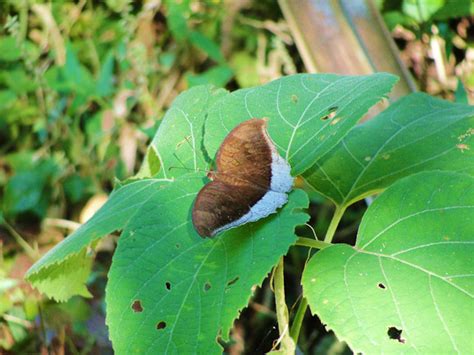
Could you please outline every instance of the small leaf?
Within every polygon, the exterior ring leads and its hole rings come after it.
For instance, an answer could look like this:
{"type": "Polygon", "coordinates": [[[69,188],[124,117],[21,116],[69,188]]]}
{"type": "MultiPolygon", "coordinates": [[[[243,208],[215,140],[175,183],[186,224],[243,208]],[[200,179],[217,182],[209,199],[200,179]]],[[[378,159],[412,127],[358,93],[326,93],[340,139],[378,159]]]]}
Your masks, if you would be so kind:
{"type": "Polygon", "coordinates": [[[302,282],[305,295],[313,312],[317,313],[323,323],[333,330],[341,341],[346,341],[355,353],[469,353],[474,347],[472,312],[474,293],[472,256],[474,248],[474,177],[446,172],[425,172],[405,178],[393,185],[377,198],[364,215],[359,231],[355,247],[339,244],[321,250],[309,262],[304,272],[302,282]]]}
{"type": "Polygon", "coordinates": [[[273,266],[295,241],[294,228],[308,220],[308,215],[299,211],[307,206],[309,200],[302,190],[293,191],[290,195],[289,202],[276,214],[255,223],[250,223],[222,234],[213,239],[202,239],[193,228],[190,216],[192,205],[196,195],[203,184],[203,173],[181,176],[162,190],[149,188],[149,198],[127,225],[121,235],[110,272],[106,295],[108,324],[115,351],[119,353],[143,353],[156,348],[163,352],[217,354],[223,353],[215,340],[220,333],[225,339],[234,320],[252,295],[252,286],[261,284],[273,266]]]}
{"type": "Polygon", "coordinates": [[[25,212],[30,211],[39,216],[43,216],[46,212],[49,201],[49,194],[48,189],[50,179],[57,173],[58,169],[56,162],[52,159],[47,159],[39,161],[34,161],[30,152],[11,155],[7,158],[15,170],[15,174],[10,178],[5,186],[3,205],[3,209],[7,215],[13,215],[25,212]]]}
{"type": "Polygon", "coordinates": [[[86,99],[95,93],[95,83],[89,70],[85,67],[81,65],[71,44],[66,45],[66,62],[64,66],[60,67],[52,67],[46,72],[45,77],[49,86],[53,89],[63,93],[72,93],[78,95],[73,103],[74,108],[84,103],[86,99]]]}
{"type": "Polygon", "coordinates": [[[34,172],[23,172],[14,175],[10,178],[5,187],[3,206],[4,210],[9,214],[16,214],[33,209],[40,201],[44,186],[45,181],[37,176],[34,172]]]}
{"type": "Polygon", "coordinates": [[[433,19],[438,20],[448,20],[453,18],[460,17],[469,16],[474,14],[474,2],[471,0],[445,0],[444,5],[433,15],[433,19]]]}
{"type": "Polygon", "coordinates": [[[383,189],[402,177],[425,170],[434,169],[466,172],[474,175],[474,150],[472,146],[474,131],[474,107],[452,103],[434,98],[424,94],[417,93],[408,96],[398,101],[376,117],[353,129],[343,138],[341,142],[328,153],[320,158],[304,175],[305,180],[316,190],[329,198],[338,205],[345,206],[383,189]]]}
{"type": "Polygon", "coordinates": [[[166,0],[165,3],[167,7],[167,23],[172,34],[175,39],[179,42],[185,40],[189,35],[189,30],[187,24],[187,17],[189,17],[190,9],[190,0],[177,1],[173,0],[166,0]]]}
{"type": "Polygon", "coordinates": [[[402,6],[404,13],[405,13],[416,20],[419,23],[427,22],[436,12],[442,8],[446,0],[432,0],[428,1],[412,0],[404,0],[402,6]]]}
{"type": "Polygon", "coordinates": [[[193,87],[199,85],[211,84],[220,87],[225,86],[232,77],[234,72],[227,66],[223,65],[213,67],[206,71],[202,73],[195,75],[187,73],[186,77],[189,87],[193,87]]]}
{"type": "Polygon", "coordinates": [[[114,80],[113,76],[114,72],[114,55],[111,50],[106,56],[100,71],[100,74],[96,84],[96,92],[98,96],[103,97],[110,95],[114,92],[114,80]]]}
{"type": "Polygon", "coordinates": [[[330,74],[305,74],[288,76],[258,87],[238,90],[220,100],[210,109],[206,124],[205,146],[210,153],[215,152],[229,131],[241,122],[251,118],[269,118],[268,130],[280,153],[291,164],[293,176],[300,174],[312,165],[317,159],[338,143],[341,139],[367,111],[370,107],[379,101],[388,93],[397,79],[390,74],[380,73],[367,76],[342,76],[330,74]]]}
{"type": "Polygon", "coordinates": [[[196,31],[191,31],[189,37],[190,42],[207,54],[209,57],[218,63],[224,63],[225,59],[222,54],[218,45],[213,41],[201,33],[196,31]]]}

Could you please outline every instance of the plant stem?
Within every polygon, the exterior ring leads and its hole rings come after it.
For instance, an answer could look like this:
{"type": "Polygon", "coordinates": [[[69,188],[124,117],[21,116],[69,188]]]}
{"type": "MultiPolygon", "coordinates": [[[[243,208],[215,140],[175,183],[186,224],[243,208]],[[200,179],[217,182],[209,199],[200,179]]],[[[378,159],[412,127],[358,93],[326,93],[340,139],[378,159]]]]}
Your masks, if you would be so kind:
{"type": "Polygon", "coordinates": [[[298,237],[297,241],[296,241],[295,245],[300,246],[305,246],[310,248],[319,249],[323,249],[331,245],[331,243],[327,243],[323,241],[311,239],[311,238],[302,237],[298,237]]]}
{"type": "Polygon", "coordinates": [[[331,243],[338,225],[345,211],[346,207],[344,206],[337,206],[325,236],[324,241],[324,242],[329,243],[331,243]]]}
{"type": "Polygon", "coordinates": [[[296,344],[298,340],[300,331],[304,317],[308,304],[308,303],[305,297],[302,297],[294,319],[291,327],[290,334],[291,337],[295,343],[296,344]]]}
{"type": "MultiPolygon", "coordinates": [[[[312,248],[318,249],[322,249],[330,246],[334,235],[338,225],[345,211],[345,207],[337,206],[327,231],[324,241],[314,240],[309,238],[299,237],[297,240],[296,245],[305,246],[312,248]]],[[[290,335],[294,342],[294,344],[297,344],[299,336],[300,331],[306,310],[308,306],[308,303],[305,297],[302,297],[301,301],[291,327],[290,335]]]]}
{"type": "Polygon", "coordinates": [[[29,245],[22,237],[9,223],[4,220],[3,224],[13,237],[18,244],[22,247],[24,251],[31,259],[35,261],[38,260],[39,256],[38,252],[29,245]]]}
{"type": "Polygon", "coordinates": [[[73,231],[77,230],[82,224],[80,223],[75,222],[63,219],[51,218],[45,218],[43,222],[45,226],[53,227],[57,227],[67,229],[73,231]]]}
{"type": "Polygon", "coordinates": [[[23,0],[20,5],[19,18],[19,27],[18,40],[23,47],[24,43],[23,43],[27,36],[28,26],[28,0],[23,0]]]}
{"type": "Polygon", "coordinates": [[[286,305],[285,299],[284,280],[284,261],[283,257],[281,257],[276,267],[273,281],[274,285],[275,299],[276,312],[277,316],[280,339],[280,350],[285,354],[294,354],[295,350],[295,344],[290,336],[289,331],[289,318],[288,309],[286,305]]]}

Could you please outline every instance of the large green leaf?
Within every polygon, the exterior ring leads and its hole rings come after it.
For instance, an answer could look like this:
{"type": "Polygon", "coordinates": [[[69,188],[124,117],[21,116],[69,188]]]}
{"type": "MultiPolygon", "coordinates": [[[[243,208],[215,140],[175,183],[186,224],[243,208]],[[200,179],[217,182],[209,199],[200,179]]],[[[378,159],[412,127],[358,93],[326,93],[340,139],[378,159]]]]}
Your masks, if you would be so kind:
{"type": "Polygon", "coordinates": [[[380,73],[367,76],[342,76],[331,74],[303,74],[284,77],[259,87],[238,90],[220,100],[210,109],[205,128],[205,146],[209,152],[215,152],[227,133],[239,123],[251,118],[269,118],[268,130],[281,155],[287,159],[292,167],[292,175],[299,175],[308,168],[321,156],[338,143],[341,139],[371,107],[387,94],[396,81],[396,77],[389,74],[380,73]]]}
{"type": "Polygon", "coordinates": [[[367,353],[471,353],[474,346],[474,320],[472,316],[474,309],[474,178],[468,175],[445,172],[425,172],[402,179],[382,193],[369,208],[362,221],[355,247],[347,245],[335,245],[324,249],[316,254],[307,265],[302,281],[304,292],[312,309],[329,328],[334,330],[339,339],[347,342],[353,351],[367,353]]]}
{"type": "Polygon", "coordinates": [[[32,284],[50,297],[60,300],[65,300],[76,294],[87,294],[85,286],[91,265],[89,261],[90,257],[86,253],[88,247],[95,241],[116,230],[123,229],[140,208],[150,197],[150,190],[158,190],[171,183],[166,180],[156,179],[152,180],[141,180],[133,182],[118,189],[112,194],[106,204],[86,223],[60,243],[50,250],[28,270],[26,277],[32,284]],[[64,290],[57,286],[64,281],[65,274],[68,278],[68,287],[64,290]],[[73,278],[67,271],[74,271],[73,278]]]}
{"type": "Polygon", "coordinates": [[[455,104],[418,93],[408,96],[398,101],[376,117],[352,129],[337,146],[315,163],[303,176],[312,187],[332,200],[338,205],[346,206],[386,187],[398,179],[423,170],[436,169],[465,172],[474,175],[474,150],[470,149],[474,136],[474,106],[455,104]]]}
{"type": "Polygon", "coordinates": [[[201,239],[194,229],[190,217],[192,204],[197,193],[203,185],[202,174],[193,174],[178,178],[165,189],[150,191],[150,197],[146,204],[142,205],[133,218],[122,232],[110,272],[106,298],[107,306],[107,320],[115,351],[120,354],[137,353],[222,353],[215,340],[220,333],[225,338],[240,309],[247,305],[253,286],[261,283],[273,266],[295,241],[294,228],[309,218],[298,209],[307,207],[308,201],[305,193],[300,190],[292,191],[288,204],[277,214],[256,223],[251,223],[225,233],[213,239],[201,239]]]}

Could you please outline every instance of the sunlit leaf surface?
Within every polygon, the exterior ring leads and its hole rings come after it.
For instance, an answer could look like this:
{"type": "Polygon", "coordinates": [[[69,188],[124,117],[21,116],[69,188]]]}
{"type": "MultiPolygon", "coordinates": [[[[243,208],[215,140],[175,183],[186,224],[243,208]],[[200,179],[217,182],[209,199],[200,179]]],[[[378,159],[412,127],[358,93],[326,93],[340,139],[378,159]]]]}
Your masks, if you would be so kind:
{"type": "Polygon", "coordinates": [[[382,190],[398,179],[418,172],[432,169],[465,172],[474,176],[474,106],[455,104],[434,98],[424,94],[416,93],[401,99],[376,117],[352,129],[337,146],[317,161],[315,165],[305,172],[304,177],[312,187],[339,205],[346,206],[372,193],[382,190]]]}
{"type": "Polygon", "coordinates": [[[474,346],[473,333],[474,281],[474,178],[468,175],[444,172],[425,172],[403,179],[390,187],[369,207],[360,227],[355,247],[341,244],[325,248],[313,257],[304,272],[302,284],[312,312],[318,315],[324,324],[335,332],[339,339],[347,342],[354,352],[369,353],[470,353],[474,346]]]}

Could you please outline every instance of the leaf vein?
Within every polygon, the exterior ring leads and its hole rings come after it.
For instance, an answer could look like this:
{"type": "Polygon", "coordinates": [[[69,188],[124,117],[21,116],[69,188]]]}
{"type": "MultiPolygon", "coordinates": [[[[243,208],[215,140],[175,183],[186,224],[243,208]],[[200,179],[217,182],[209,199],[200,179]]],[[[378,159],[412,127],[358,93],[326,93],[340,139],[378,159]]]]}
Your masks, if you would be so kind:
{"type": "Polygon", "coordinates": [[[432,279],[431,275],[428,275],[428,277],[430,292],[431,297],[436,310],[436,313],[442,324],[452,344],[454,349],[458,354],[460,353],[456,343],[455,342],[453,337],[442,315],[435,297],[434,294],[432,284],[432,279]]]}
{"type": "Polygon", "coordinates": [[[365,248],[372,243],[382,235],[400,223],[411,218],[425,213],[429,213],[433,212],[450,210],[457,209],[467,209],[474,208],[474,206],[468,205],[464,206],[451,206],[438,208],[428,209],[416,212],[405,216],[398,219],[389,225],[381,231],[375,235],[372,239],[362,246],[359,248],[363,249],[367,249],[365,248]]]}

